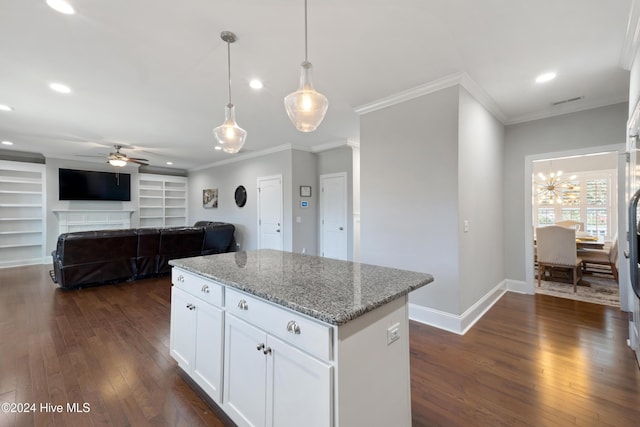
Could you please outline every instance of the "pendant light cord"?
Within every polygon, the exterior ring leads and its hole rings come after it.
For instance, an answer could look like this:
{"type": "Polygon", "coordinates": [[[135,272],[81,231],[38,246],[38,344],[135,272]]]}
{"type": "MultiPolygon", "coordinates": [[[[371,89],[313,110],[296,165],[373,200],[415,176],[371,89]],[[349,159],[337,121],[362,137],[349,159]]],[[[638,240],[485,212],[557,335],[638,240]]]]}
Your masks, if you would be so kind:
{"type": "Polygon", "coordinates": [[[307,14],[308,16],[307,9],[307,0],[305,0],[304,6],[305,20],[305,63],[308,62],[308,46],[307,21],[307,14]]]}
{"type": "Polygon", "coordinates": [[[229,102],[228,100],[228,105],[232,105],[231,98],[231,73],[230,48],[230,41],[227,41],[228,55],[228,96],[229,102]]]}

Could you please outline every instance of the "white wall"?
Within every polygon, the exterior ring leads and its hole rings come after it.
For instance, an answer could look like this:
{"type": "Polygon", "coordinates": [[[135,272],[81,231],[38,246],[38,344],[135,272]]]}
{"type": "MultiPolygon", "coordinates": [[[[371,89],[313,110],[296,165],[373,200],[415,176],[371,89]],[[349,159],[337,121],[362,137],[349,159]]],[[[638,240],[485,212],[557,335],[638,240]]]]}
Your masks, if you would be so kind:
{"type": "Polygon", "coordinates": [[[518,281],[525,281],[525,255],[524,251],[525,231],[525,202],[524,198],[525,182],[525,157],[536,154],[560,152],[569,150],[626,143],[625,133],[628,110],[627,103],[613,105],[534,121],[506,126],[505,133],[504,173],[503,189],[504,193],[504,219],[505,223],[504,260],[506,278],[518,281]]]}
{"type": "Polygon", "coordinates": [[[477,302],[504,280],[503,247],[503,195],[501,190],[503,177],[504,126],[497,120],[474,98],[464,89],[460,87],[458,158],[458,180],[459,220],[458,224],[460,279],[460,314],[477,302]],[[468,221],[470,231],[464,232],[464,220],[468,221]]]}
{"type": "Polygon", "coordinates": [[[58,168],[64,168],[97,171],[115,172],[115,168],[105,163],[86,162],[64,159],[46,158],[46,215],[47,231],[45,255],[49,255],[55,248],[58,235],[58,225],[57,218],[53,211],[71,209],[126,210],[133,210],[134,212],[131,218],[131,223],[134,228],[139,224],[138,211],[138,167],[128,166],[117,169],[122,173],[127,173],[131,175],[131,202],[107,201],[59,201],[58,168]]]}
{"type": "Polygon", "coordinates": [[[235,236],[241,250],[252,250],[257,249],[258,240],[257,221],[257,178],[281,174],[283,178],[283,228],[284,250],[292,251],[292,210],[287,208],[292,205],[292,154],[290,149],[277,152],[258,157],[233,162],[195,171],[189,172],[189,211],[190,223],[200,220],[222,221],[231,223],[236,226],[235,236]],[[206,209],[202,207],[202,190],[211,188],[218,188],[219,198],[218,208],[206,209]],[[234,198],[235,189],[239,185],[244,185],[247,191],[247,204],[241,208],[236,206],[234,198]]]}
{"type": "Polygon", "coordinates": [[[458,233],[458,87],[453,87],[362,115],[360,120],[361,198],[361,262],[430,273],[434,275],[436,281],[410,294],[410,302],[450,313],[460,313],[459,284],[458,233]]]}

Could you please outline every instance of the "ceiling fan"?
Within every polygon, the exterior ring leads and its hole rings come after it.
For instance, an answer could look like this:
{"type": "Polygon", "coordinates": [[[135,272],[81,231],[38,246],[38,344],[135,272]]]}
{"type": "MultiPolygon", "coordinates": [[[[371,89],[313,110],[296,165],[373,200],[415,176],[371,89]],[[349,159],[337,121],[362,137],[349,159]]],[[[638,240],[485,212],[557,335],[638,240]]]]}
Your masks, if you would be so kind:
{"type": "Polygon", "coordinates": [[[114,147],[116,151],[109,154],[108,158],[108,162],[113,166],[118,167],[124,167],[128,163],[135,163],[141,165],[148,166],[148,160],[146,159],[129,157],[126,155],[120,152],[120,148],[124,148],[120,145],[116,144],[114,147]]]}

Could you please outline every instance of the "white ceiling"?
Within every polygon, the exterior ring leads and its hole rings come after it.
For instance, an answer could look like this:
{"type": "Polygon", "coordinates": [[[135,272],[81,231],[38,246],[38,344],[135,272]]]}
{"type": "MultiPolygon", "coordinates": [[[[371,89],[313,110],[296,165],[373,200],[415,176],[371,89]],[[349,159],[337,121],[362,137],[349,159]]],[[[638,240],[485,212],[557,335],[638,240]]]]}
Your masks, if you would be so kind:
{"type": "Polygon", "coordinates": [[[304,59],[304,0],[69,0],[78,13],[70,16],[53,11],[43,0],[0,0],[0,103],[14,107],[14,112],[0,112],[0,139],[15,142],[11,150],[39,152],[48,157],[86,159],[75,156],[108,153],[115,142],[132,148],[124,153],[149,159],[154,166],[163,166],[172,159],[176,168],[191,169],[235,156],[216,151],[212,129],[222,123],[227,96],[226,44],[218,36],[223,29],[235,32],[239,39],[231,48],[233,98],[239,125],[249,132],[244,151],[254,152],[285,144],[309,147],[359,138],[359,123],[354,108],[463,71],[494,100],[505,124],[628,100],[629,74],[620,65],[632,0],[309,0],[309,60],[313,63],[316,88],[330,99],[327,117],[316,132],[305,134],[296,131],[284,112],[283,97],[297,88],[300,62],[304,59]],[[47,85],[55,80],[73,88],[68,96],[52,92],[47,85]],[[535,76],[552,69],[559,77],[544,85],[534,83],[535,76]],[[248,88],[248,81],[255,76],[265,81],[261,92],[248,88]],[[584,99],[555,108],[551,103],[580,96],[584,99]]]}

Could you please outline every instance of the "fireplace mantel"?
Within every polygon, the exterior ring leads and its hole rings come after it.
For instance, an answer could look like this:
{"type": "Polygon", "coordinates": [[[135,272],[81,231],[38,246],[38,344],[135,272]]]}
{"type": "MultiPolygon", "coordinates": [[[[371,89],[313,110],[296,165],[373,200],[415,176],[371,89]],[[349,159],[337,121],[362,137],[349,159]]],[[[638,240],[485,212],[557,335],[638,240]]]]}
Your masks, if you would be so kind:
{"type": "Polygon", "coordinates": [[[87,231],[113,229],[122,229],[131,228],[131,216],[134,210],[113,210],[81,209],[68,209],[64,210],[53,210],[58,220],[58,230],[59,234],[78,231],[87,231]]]}

